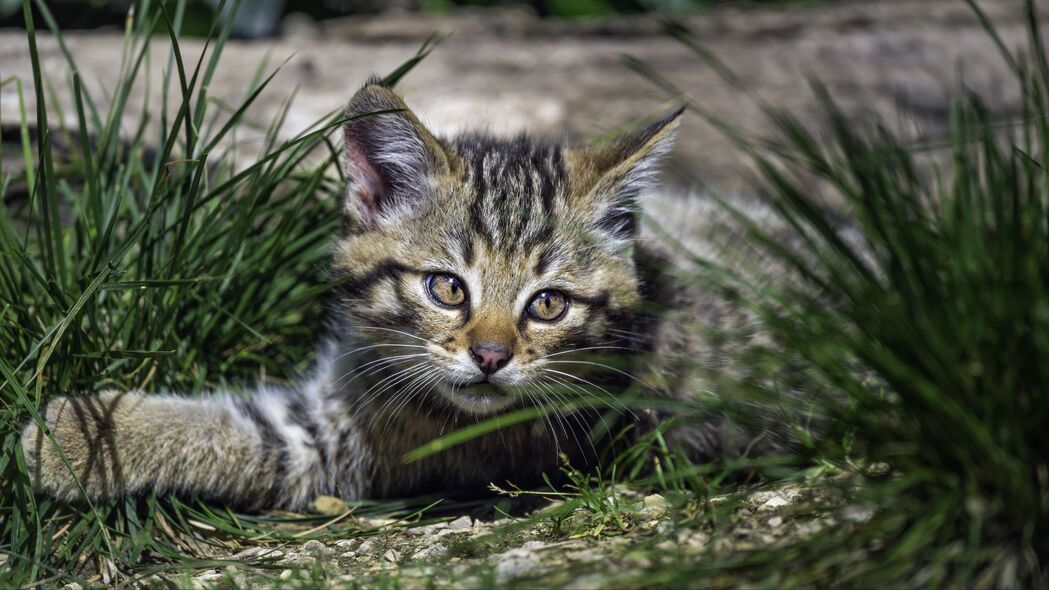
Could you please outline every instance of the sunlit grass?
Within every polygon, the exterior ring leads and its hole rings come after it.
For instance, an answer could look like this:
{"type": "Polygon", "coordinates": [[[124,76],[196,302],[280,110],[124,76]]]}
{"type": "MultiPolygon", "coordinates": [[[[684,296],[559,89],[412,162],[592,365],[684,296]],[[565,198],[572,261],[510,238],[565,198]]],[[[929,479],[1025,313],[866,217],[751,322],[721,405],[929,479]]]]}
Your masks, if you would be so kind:
{"type": "MultiPolygon", "coordinates": [[[[50,580],[123,580],[161,570],[206,567],[209,546],[234,548],[243,542],[279,544],[329,534],[369,534],[368,528],[349,518],[323,527],[331,516],[244,516],[211,507],[152,497],[63,507],[32,493],[18,446],[18,434],[46,397],[115,388],[197,392],[225,384],[290,379],[308,366],[325,316],[323,294],[330,285],[325,269],[331,237],[341,229],[337,208],[344,181],[336,163],[340,113],[331,113],[292,141],[277,137],[290,101],[267,128],[251,124],[244,116],[277,70],[260,70],[240,105],[221,105],[206,93],[229,35],[229,22],[216,24],[198,62],[185,63],[177,41],[186,3],[138,3],[128,17],[119,77],[103,100],[86,92],[59,30],[51,30],[68,62],[66,72],[42,71],[36,44],[37,29],[27,1],[24,9],[34,80],[4,80],[4,85],[34,85],[37,108],[33,119],[22,105],[19,137],[21,165],[0,172],[4,211],[0,215],[0,370],[0,421],[0,551],[7,556],[0,568],[6,586],[50,580]],[[150,51],[168,51],[162,96],[146,96],[139,120],[128,120],[124,111],[150,51]],[[77,125],[69,129],[50,120],[52,94],[47,76],[70,76],[77,125]],[[255,139],[259,156],[252,165],[235,169],[230,161],[235,137],[255,139]],[[169,32],[170,46],[147,41],[157,30],[169,32]]],[[[409,516],[425,503],[356,504],[353,516],[375,514],[409,516]]],[[[390,75],[391,84],[426,54],[429,42],[416,58],[390,75]]],[[[35,3],[47,22],[53,22],[44,2],[35,3]]]]}

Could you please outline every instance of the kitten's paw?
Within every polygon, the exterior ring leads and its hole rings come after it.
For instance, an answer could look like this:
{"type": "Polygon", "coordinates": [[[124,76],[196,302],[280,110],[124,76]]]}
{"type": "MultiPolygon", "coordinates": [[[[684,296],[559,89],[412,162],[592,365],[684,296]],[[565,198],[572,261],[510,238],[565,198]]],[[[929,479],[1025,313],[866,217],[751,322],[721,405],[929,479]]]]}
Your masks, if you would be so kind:
{"type": "Polygon", "coordinates": [[[119,467],[113,459],[112,441],[107,442],[112,431],[114,411],[123,394],[107,392],[98,396],[75,398],[59,397],[48,402],[41,414],[50,438],[34,419],[22,430],[21,443],[29,474],[34,489],[64,500],[84,499],[84,491],[91,499],[112,494],[119,467]]]}

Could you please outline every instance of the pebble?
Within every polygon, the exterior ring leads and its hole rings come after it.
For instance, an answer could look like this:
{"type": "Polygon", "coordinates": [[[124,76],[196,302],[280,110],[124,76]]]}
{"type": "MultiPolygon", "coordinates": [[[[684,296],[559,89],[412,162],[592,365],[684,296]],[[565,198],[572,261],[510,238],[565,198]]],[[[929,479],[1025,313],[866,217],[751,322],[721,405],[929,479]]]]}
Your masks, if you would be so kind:
{"type": "Polygon", "coordinates": [[[449,553],[448,548],[439,542],[415,552],[411,557],[412,560],[432,560],[445,558],[449,553]]]}
{"type": "Polygon", "coordinates": [[[436,524],[427,525],[412,529],[411,530],[423,536],[431,536],[436,534],[443,530],[447,529],[448,524],[444,522],[434,523],[436,524]]]}
{"type": "Polygon", "coordinates": [[[279,579],[284,580],[289,580],[294,574],[294,570],[288,569],[284,569],[279,575],[279,579]]]}
{"type": "Polygon", "coordinates": [[[336,542],[335,545],[339,550],[346,551],[353,551],[357,549],[362,543],[362,538],[352,538],[350,539],[343,539],[336,542]]]}
{"type": "Polygon", "coordinates": [[[442,530],[441,530],[435,535],[433,535],[434,538],[439,539],[455,535],[462,535],[467,531],[465,530],[447,528],[442,530]]]}
{"type": "Polygon", "coordinates": [[[493,559],[497,561],[495,570],[496,576],[504,580],[519,577],[534,570],[540,566],[540,561],[534,552],[530,550],[521,548],[508,550],[504,553],[493,556],[493,559]]]}
{"type": "Polygon", "coordinates": [[[790,505],[791,501],[784,494],[775,494],[764,502],[757,506],[757,511],[762,512],[775,510],[782,507],[790,505]]]}
{"type": "Polygon", "coordinates": [[[382,544],[376,537],[371,537],[364,540],[358,547],[356,551],[357,555],[375,555],[380,551],[382,544]]]}
{"type": "Polygon", "coordinates": [[[665,498],[659,494],[652,494],[643,499],[642,513],[652,514],[656,514],[666,512],[668,504],[665,498]]]}
{"type": "MultiPolygon", "coordinates": [[[[254,547],[249,547],[233,555],[230,559],[239,560],[243,560],[254,557],[267,550],[265,547],[259,546],[252,546],[254,547]]],[[[273,555],[270,553],[266,553],[267,558],[268,557],[273,555]]]]}
{"type": "Polygon", "coordinates": [[[319,540],[309,540],[302,545],[302,551],[307,554],[319,558],[324,557],[331,554],[332,550],[319,540]]]}
{"type": "Polygon", "coordinates": [[[780,516],[774,516],[767,521],[768,526],[773,528],[781,526],[783,522],[783,518],[780,516]]]}
{"type": "Polygon", "coordinates": [[[448,523],[448,528],[452,530],[465,530],[473,528],[473,520],[468,516],[462,516],[448,523]]]}
{"type": "Polygon", "coordinates": [[[285,557],[285,562],[288,564],[300,567],[308,567],[317,563],[317,559],[315,556],[297,552],[288,552],[285,557]]]}
{"type": "Polygon", "coordinates": [[[348,505],[341,499],[333,496],[318,496],[310,506],[313,512],[324,515],[335,516],[345,514],[349,509],[348,505]]]}
{"type": "Polygon", "coordinates": [[[389,549],[383,554],[383,558],[387,561],[393,563],[397,562],[400,558],[400,554],[394,549],[389,549]]]}

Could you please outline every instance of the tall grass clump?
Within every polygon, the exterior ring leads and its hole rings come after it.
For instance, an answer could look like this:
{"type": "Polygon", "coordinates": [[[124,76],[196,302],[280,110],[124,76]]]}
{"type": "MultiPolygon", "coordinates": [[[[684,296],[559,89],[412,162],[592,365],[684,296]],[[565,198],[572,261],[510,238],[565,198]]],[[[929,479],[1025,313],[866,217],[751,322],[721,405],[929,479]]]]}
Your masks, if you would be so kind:
{"type": "MultiPolygon", "coordinates": [[[[2,136],[5,168],[0,170],[0,554],[0,578],[4,587],[45,582],[121,580],[129,564],[178,562],[216,541],[200,540],[208,530],[278,539],[257,516],[241,520],[229,513],[152,497],[65,507],[32,493],[18,442],[20,432],[48,396],[143,388],[197,392],[232,382],[286,379],[308,364],[324,315],[321,294],[329,287],[326,273],[329,239],[340,230],[337,207],[343,184],[334,137],[343,122],[335,112],[290,141],[277,137],[292,97],[270,123],[258,126],[244,116],[277,72],[264,64],[239,103],[228,104],[207,94],[233,21],[216,22],[198,59],[185,60],[178,41],[187,2],[135,2],[127,20],[119,76],[102,101],[89,93],[44,1],[23,3],[33,80],[3,79],[24,97],[30,84],[37,104],[32,114],[22,102],[19,125],[2,136]],[[67,71],[42,71],[37,42],[38,26],[46,25],[67,61],[67,71]],[[147,88],[150,51],[167,53],[161,90],[147,88]],[[136,121],[127,116],[135,85],[147,87],[136,121]],[[59,102],[55,89],[59,74],[70,79],[71,96],[59,102]],[[256,158],[237,168],[234,153],[244,148],[256,158]],[[32,7],[46,22],[34,23],[32,7]]],[[[388,77],[391,84],[424,55],[424,51],[388,77]]]]}
{"type": "MultiPolygon", "coordinates": [[[[1045,587],[1049,580],[1049,366],[1049,184],[1045,157],[1049,142],[1049,61],[1041,37],[1034,2],[1026,2],[1029,41],[1024,56],[1009,53],[975,3],[969,3],[1000,48],[1023,92],[1023,113],[1018,121],[997,120],[978,96],[965,95],[950,106],[950,138],[938,144],[901,142],[885,125],[847,115],[817,86],[827,124],[816,133],[786,113],[767,108],[778,127],[777,140],[760,144],[735,135],[763,172],[766,199],[795,240],[783,241],[740,214],[740,230],[797,279],[768,287],[767,277],[744,269],[722,269],[715,275],[749,295],[749,301],[762,315],[777,344],[764,352],[773,361],[804,364],[811,395],[834,427],[823,440],[811,443],[817,455],[856,477],[844,523],[808,539],[730,559],[687,565],[663,576],[669,582],[693,579],[699,573],[731,573],[777,585],[820,585],[887,587],[1045,587]],[[842,208],[831,208],[813,187],[828,187],[856,223],[853,237],[842,231],[842,208]]],[[[694,44],[704,61],[714,59],[694,44]]],[[[675,32],[692,45],[686,30],[675,32]]]]}

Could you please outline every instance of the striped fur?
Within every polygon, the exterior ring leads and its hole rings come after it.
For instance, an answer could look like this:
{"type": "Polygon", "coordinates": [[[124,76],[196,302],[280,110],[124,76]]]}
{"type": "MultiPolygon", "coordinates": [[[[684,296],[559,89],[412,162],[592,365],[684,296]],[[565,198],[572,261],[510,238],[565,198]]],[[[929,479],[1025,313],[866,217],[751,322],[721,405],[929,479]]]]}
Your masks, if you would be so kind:
{"type": "MultiPolygon", "coordinates": [[[[90,397],[59,397],[43,411],[48,431],[61,446],[62,454],[34,423],[26,427],[21,443],[36,487],[63,500],[131,494],[149,490],[195,495],[252,507],[300,507],[321,494],[352,498],[405,496],[428,492],[482,493],[489,482],[527,485],[556,470],[559,452],[567,453],[578,466],[594,461],[598,449],[586,438],[604,410],[621,411],[614,396],[633,382],[627,373],[651,374],[680,398],[696,383],[666,378],[677,369],[629,365],[646,349],[659,347],[662,326],[639,311],[660,283],[641,274],[636,213],[638,195],[651,184],[658,159],[669,147],[680,110],[605,147],[572,147],[520,137],[504,140],[480,136],[435,138],[391,91],[372,80],[356,94],[347,110],[345,164],[350,176],[345,207],[346,232],[337,242],[332,274],[338,279],[336,334],[322,349],[315,373],[291,389],[264,387],[253,392],[212,394],[199,398],[112,392],[90,397]],[[577,394],[596,397],[595,406],[514,425],[408,465],[403,454],[428,441],[492,415],[577,394]],[[469,302],[455,309],[438,304],[428,292],[428,277],[438,272],[460,279],[469,302]],[[566,295],[568,304],[558,321],[538,321],[526,312],[536,294],[553,289],[566,295]],[[486,376],[471,349],[500,351],[506,365],[486,376]],[[628,364],[610,371],[580,355],[593,348],[628,364]]],[[[694,455],[713,455],[726,444],[718,422],[711,428],[679,436],[694,455]]],[[[691,355],[687,350],[655,351],[665,359],[691,355]]],[[[691,336],[666,333],[666,342],[684,342],[691,336]]],[[[685,315],[710,304],[697,297],[685,315]]],[[[708,343],[686,342],[700,351],[708,343]]]]}

